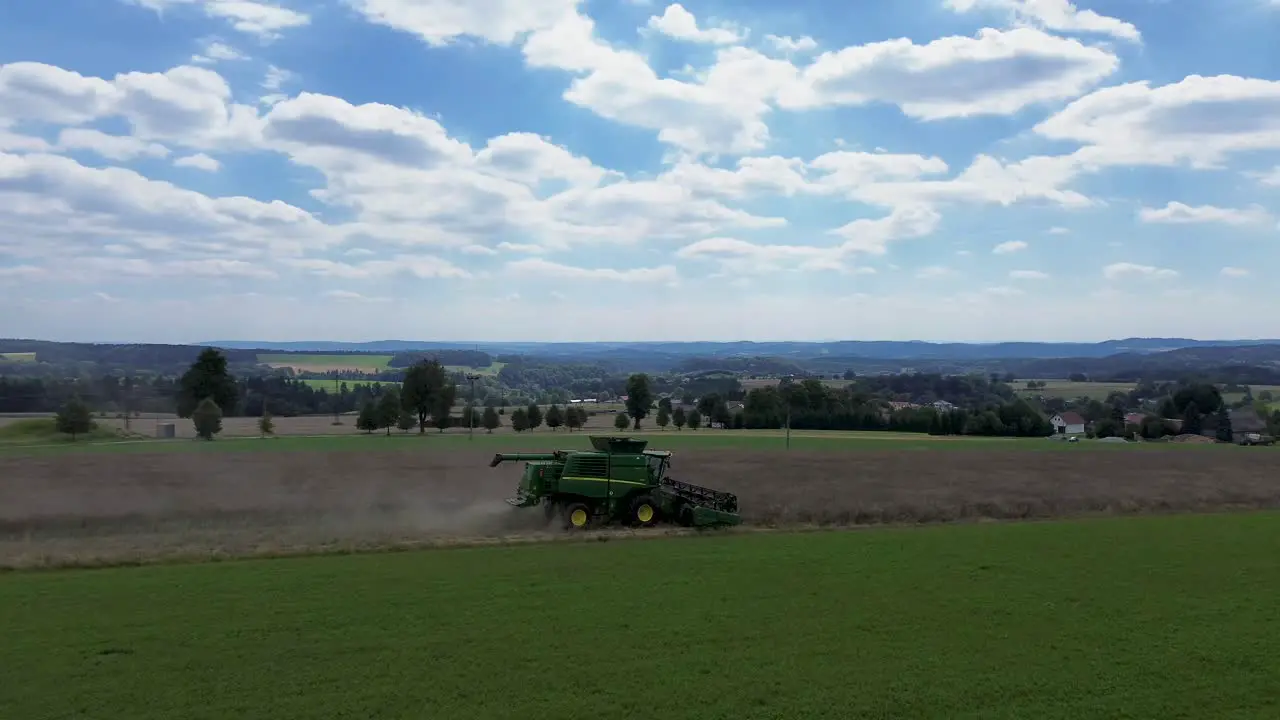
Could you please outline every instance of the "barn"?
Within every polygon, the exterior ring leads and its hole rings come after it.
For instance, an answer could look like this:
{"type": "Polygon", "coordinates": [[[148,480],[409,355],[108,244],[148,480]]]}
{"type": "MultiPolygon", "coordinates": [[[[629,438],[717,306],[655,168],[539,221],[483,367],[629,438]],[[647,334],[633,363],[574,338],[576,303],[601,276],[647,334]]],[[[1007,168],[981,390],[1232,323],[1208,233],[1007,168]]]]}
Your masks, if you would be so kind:
{"type": "Polygon", "coordinates": [[[1085,420],[1077,413],[1071,411],[1053,415],[1050,419],[1056,434],[1064,434],[1068,435],[1085,433],[1085,420]]]}

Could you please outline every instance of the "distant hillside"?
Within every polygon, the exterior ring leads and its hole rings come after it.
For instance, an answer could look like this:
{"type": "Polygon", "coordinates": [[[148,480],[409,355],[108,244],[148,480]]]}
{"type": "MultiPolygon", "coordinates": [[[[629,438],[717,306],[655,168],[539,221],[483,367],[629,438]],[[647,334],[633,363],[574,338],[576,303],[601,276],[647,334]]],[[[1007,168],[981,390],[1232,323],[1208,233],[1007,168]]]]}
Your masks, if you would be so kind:
{"type": "Polygon", "coordinates": [[[1280,339],[1230,340],[1199,340],[1183,338],[1128,338],[1093,343],[1004,342],[987,344],[969,343],[936,343],[917,341],[749,342],[590,342],[568,343],[506,342],[447,342],[387,340],[358,343],[319,341],[278,342],[264,341],[212,341],[199,344],[234,349],[255,349],[300,352],[397,352],[452,349],[478,350],[492,354],[513,354],[598,360],[705,358],[753,358],[770,357],[782,360],[797,360],[834,358],[894,360],[946,360],[1100,358],[1123,353],[1148,354],[1180,349],[1274,345],[1280,345],[1280,339]]]}
{"type": "Polygon", "coordinates": [[[1268,378],[1280,372],[1280,340],[1201,340],[1169,338],[1133,338],[1095,343],[1007,343],[983,344],[871,341],[753,343],[675,342],[627,343],[438,343],[392,340],[365,343],[317,342],[218,341],[192,345],[59,343],[51,341],[0,339],[0,373],[54,372],[50,364],[66,367],[76,363],[92,363],[100,369],[178,372],[193,360],[201,347],[222,347],[233,365],[256,365],[258,353],[383,355],[390,358],[393,369],[406,366],[425,354],[439,357],[446,364],[485,368],[495,363],[519,368],[557,366],[590,366],[613,376],[642,371],[655,375],[725,370],[744,375],[841,374],[851,371],[860,375],[920,372],[950,374],[979,373],[1011,373],[1020,378],[1064,378],[1079,372],[1094,378],[1130,378],[1173,379],[1191,372],[1208,370],[1238,378],[1268,378]],[[27,365],[17,367],[19,354],[27,365]]]}

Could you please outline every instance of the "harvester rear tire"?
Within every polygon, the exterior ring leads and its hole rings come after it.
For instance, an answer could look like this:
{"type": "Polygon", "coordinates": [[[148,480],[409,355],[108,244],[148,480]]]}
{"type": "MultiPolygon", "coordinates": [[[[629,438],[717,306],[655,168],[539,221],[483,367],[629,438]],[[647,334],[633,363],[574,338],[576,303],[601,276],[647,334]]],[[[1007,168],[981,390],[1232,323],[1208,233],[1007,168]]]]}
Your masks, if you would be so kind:
{"type": "Polygon", "coordinates": [[[658,506],[652,497],[648,495],[643,495],[634,499],[631,504],[629,518],[632,524],[637,527],[651,527],[659,523],[659,515],[658,506]]]}
{"type": "Polygon", "coordinates": [[[584,530],[590,527],[592,523],[592,514],[590,509],[586,504],[579,502],[565,504],[562,517],[565,529],[579,531],[584,530]]]}

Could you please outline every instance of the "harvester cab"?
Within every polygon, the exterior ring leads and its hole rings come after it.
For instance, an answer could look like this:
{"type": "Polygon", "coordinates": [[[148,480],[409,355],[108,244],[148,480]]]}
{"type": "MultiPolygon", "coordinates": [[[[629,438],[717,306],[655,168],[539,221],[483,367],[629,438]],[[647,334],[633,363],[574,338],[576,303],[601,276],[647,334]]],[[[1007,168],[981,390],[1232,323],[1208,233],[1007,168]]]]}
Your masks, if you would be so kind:
{"type": "Polygon", "coordinates": [[[649,441],[627,437],[590,436],[592,450],[556,450],[540,453],[497,453],[489,464],[493,468],[505,462],[526,462],[515,496],[505,501],[518,509],[543,505],[548,520],[560,517],[566,528],[584,529],[592,525],[620,522],[639,527],[648,527],[663,521],[698,527],[741,524],[736,495],[674,480],[668,476],[672,455],[670,451],[646,449],[649,441]]]}

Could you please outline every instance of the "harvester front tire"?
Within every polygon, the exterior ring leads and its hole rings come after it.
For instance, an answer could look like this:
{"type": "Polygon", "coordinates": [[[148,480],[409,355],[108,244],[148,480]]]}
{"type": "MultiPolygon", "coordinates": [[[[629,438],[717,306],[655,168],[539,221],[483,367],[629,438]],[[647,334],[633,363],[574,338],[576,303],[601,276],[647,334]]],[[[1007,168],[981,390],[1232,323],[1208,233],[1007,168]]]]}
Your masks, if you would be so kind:
{"type": "Polygon", "coordinates": [[[590,508],[584,503],[568,503],[564,508],[563,515],[565,529],[579,531],[589,528],[592,522],[592,516],[590,508]]]}
{"type": "Polygon", "coordinates": [[[643,528],[655,526],[659,520],[658,506],[650,495],[643,495],[632,501],[630,511],[630,520],[634,526],[643,528]]]}

